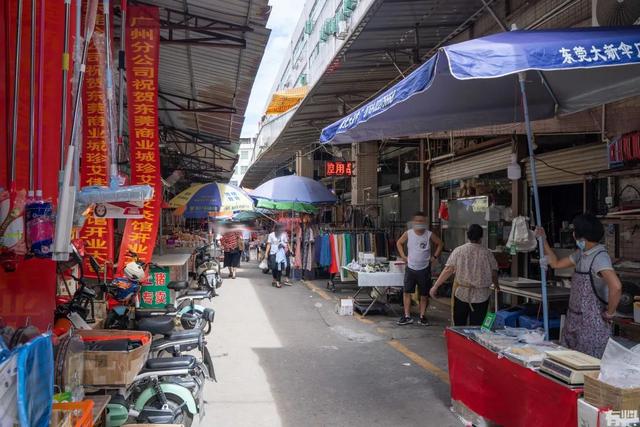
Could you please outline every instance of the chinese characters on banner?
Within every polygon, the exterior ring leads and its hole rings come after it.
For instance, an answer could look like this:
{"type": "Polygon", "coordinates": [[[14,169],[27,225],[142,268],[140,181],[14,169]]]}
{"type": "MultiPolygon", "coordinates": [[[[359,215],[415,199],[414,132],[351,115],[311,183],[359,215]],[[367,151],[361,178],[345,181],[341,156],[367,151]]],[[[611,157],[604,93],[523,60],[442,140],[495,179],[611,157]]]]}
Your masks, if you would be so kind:
{"type": "Polygon", "coordinates": [[[129,135],[131,171],[131,184],[142,185],[147,184],[154,188],[153,198],[145,203],[143,210],[143,218],[127,220],[121,245],[118,266],[118,272],[122,271],[128,259],[128,250],[135,252],[143,262],[149,262],[152,257],[159,225],[162,193],[160,177],[160,165],[158,141],[158,114],[157,107],[159,47],[159,12],[157,7],[132,5],[128,9],[126,27],[126,40],[125,45],[129,135]]]}
{"type": "MultiPolygon", "coordinates": [[[[96,20],[95,32],[87,54],[87,59],[85,81],[83,89],[83,137],[81,179],[81,186],[107,186],[109,171],[108,167],[106,125],[106,100],[104,80],[105,58],[104,42],[105,24],[102,9],[103,5],[100,3],[96,20]]],[[[81,231],[79,236],[84,242],[86,254],[94,256],[100,264],[113,260],[113,221],[109,219],[99,218],[89,215],[81,231]]],[[[93,270],[85,259],[84,273],[88,276],[93,276],[93,270]]]]}
{"type": "Polygon", "coordinates": [[[325,161],[325,176],[345,176],[349,177],[354,175],[354,162],[350,161],[325,161]]]}
{"type": "Polygon", "coordinates": [[[563,47],[557,51],[561,54],[563,60],[562,64],[570,64],[600,62],[625,62],[636,58],[640,58],[640,42],[629,44],[622,41],[618,42],[612,42],[608,44],[586,46],[576,45],[571,48],[563,47]]]}

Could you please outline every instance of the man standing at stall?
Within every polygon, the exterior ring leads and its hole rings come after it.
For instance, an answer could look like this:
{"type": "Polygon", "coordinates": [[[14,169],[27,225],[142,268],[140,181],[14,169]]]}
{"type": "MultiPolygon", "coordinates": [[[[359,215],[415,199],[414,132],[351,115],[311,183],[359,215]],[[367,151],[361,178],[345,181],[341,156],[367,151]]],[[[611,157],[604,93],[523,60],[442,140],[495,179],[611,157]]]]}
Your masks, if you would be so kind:
{"type": "Polygon", "coordinates": [[[405,271],[403,298],[404,314],[397,323],[401,326],[414,323],[410,313],[411,297],[417,286],[419,290],[420,298],[419,308],[420,316],[419,324],[426,326],[430,324],[425,316],[429,301],[429,292],[431,285],[431,262],[437,260],[443,249],[443,242],[439,237],[427,229],[426,215],[421,211],[414,214],[412,222],[412,227],[401,236],[396,243],[398,254],[407,264],[405,271]],[[435,253],[431,255],[431,242],[436,246],[435,253]],[[408,255],[405,255],[404,247],[407,243],[408,255]]]}
{"type": "Polygon", "coordinates": [[[479,224],[471,224],[466,232],[469,242],[454,249],[447,261],[445,267],[430,291],[430,295],[435,298],[439,287],[455,274],[454,285],[452,291],[452,320],[454,326],[478,326],[482,324],[488,311],[492,283],[497,289],[498,285],[498,264],[492,252],[482,245],[483,229],[479,224]]]}

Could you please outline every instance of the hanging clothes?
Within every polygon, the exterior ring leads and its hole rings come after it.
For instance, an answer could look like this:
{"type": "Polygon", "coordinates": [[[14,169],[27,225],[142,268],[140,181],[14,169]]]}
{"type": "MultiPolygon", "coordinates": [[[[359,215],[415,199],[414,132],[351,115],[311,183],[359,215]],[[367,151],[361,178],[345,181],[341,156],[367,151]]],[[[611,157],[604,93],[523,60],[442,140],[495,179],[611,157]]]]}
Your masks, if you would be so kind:
{"type": "Polygon", "coordinates": [[[333,234],[329,234],[330,250],[330,261],[329,272],[333,274],[338,272],[337,257],[337,242],[333,234]]]}

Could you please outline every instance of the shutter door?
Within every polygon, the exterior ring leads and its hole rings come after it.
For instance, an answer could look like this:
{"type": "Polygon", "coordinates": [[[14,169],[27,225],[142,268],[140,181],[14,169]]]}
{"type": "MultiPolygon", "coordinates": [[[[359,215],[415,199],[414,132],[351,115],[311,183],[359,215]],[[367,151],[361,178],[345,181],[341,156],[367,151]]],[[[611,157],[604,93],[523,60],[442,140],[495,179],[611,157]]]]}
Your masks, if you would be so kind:
{"type": "MultiPolygon", "coordinates": [[[[608,168],[608,156],[606,144],[600,143],[549,152],[536,156],[537,161],[536,165],[537,177],[539,186],[549,186],[582,183],[584,179],[583,175],[586,173],[600,171],[608,168]],[[543,163],[547,163],[550,167],[543,163]],[[564,170],[554,169],[559,168],[564,170]]],[[[527,181],[531,184],[531,171],[529,162],[527,159],[526,166],[527,181]]]]}
{"type": "Polygon", "coordinates": [[[434,186],[454,179],[464,179],[473,177],[479,175],[494,172],[500,170],[506,170],[510,162],[510,157],[512,152],[511,145],[486,152],[438,164],[432,167],[430,172],[431,182],[434,186]]]}

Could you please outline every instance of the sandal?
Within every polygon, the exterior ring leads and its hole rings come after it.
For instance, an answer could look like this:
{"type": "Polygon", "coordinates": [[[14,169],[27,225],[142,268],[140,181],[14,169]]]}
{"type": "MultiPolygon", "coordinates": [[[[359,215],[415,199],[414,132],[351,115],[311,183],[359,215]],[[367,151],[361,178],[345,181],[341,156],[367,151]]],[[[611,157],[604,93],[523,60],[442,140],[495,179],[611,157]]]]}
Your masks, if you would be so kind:
{"type": "Polygon", "coordinates": [[[272,287],[276,287],[277,283],[276,281],[272,281],[272,284],[271,282],[272,287]]]}
{"type": "Polygon", "coordinates": [[[276,288],[280,288],[283,286],[278,282],[276,282],[276,288]]]}

